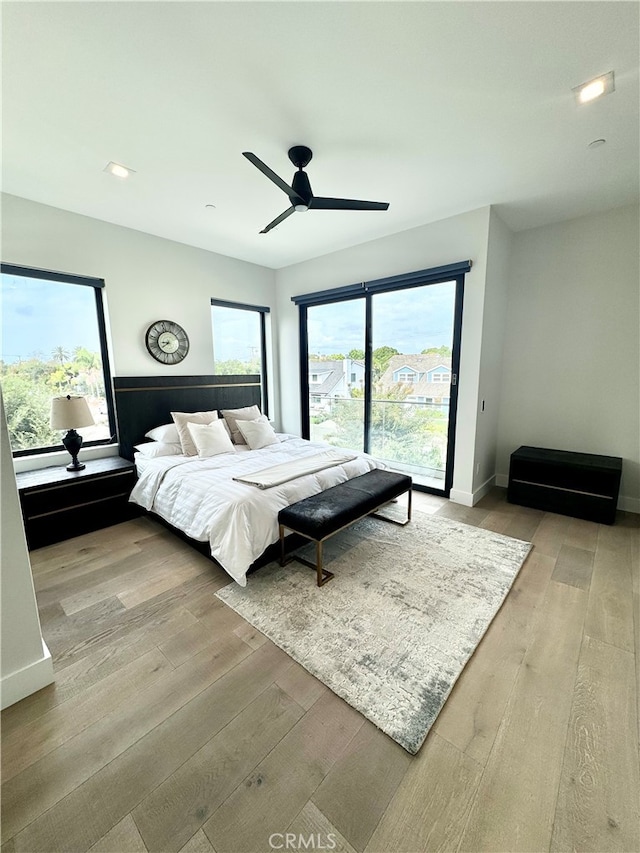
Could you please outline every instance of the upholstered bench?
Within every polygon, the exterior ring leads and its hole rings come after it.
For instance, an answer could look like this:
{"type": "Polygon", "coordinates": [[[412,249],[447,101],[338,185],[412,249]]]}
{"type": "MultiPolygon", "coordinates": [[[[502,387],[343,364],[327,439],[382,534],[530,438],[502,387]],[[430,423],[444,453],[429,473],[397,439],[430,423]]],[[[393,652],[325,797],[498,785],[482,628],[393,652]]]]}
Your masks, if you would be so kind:
{"type": "Polygon", "coordinates": [[[317,585],[321,586],[332,578],[333,574],[323,568],[323,542],[334,534],[369,515],[404,526],[411,520],[411,494],[412,480],[410,476],[379,469],[374,469],[366,473],[281,509],[278,516],[281,553],[280,565],[295,559],[317,571],[317,585]],[[316,564],[294,554],[285,561],[284,533],[286,528],[316,543],[316,564]],[[407,492],[407,520],[402,522],[379,515],[374,515],[381,507],[407,492]]]}

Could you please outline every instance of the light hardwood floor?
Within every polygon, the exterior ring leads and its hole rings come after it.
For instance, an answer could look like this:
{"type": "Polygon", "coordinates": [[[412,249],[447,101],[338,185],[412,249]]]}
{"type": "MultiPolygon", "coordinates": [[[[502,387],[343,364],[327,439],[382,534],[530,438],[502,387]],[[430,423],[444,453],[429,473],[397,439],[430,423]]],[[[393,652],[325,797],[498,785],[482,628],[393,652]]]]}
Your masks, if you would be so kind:
{"type": "Polygon", "coordinates": [[[510,505],[497,488],[472,509],[416,493],[414,508],[531,541],[535,546],[503,606],[459,680],[419,754],[413,758],[216,598],[214,592],[230,580],[221,570],[150,519],[142,518],[31,553],[44,636],[55,659],[56,683],[2,713],[2,851],[103,851],[182,851],[186,853],[320,849],[352,851],[636,851],[640,850],[638,689],[640,645],[639,517],[622,514],[612,528],[510,505]]]}

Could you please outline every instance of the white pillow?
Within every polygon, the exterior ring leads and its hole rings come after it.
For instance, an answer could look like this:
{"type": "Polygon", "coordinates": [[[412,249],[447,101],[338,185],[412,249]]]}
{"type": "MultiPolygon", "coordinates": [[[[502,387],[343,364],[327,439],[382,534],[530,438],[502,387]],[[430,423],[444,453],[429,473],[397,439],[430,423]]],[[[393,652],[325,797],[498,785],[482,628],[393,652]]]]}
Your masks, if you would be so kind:
{"type": "Polygon", "coordinates": [[[136,451],[149,458],[154,458],[162,456],[181,455],[182,451],[181,445],[177,443],[168,443],[157,441],[149,441],[151,442],[141,444],[134,446],[136,451]]]}
{"type": "Polygon", "coordinates": [[[218,419],[218,415],[217,411],[212,411],[208,412],[196,412],[192,413],[170,412],[178,432],[180,441],[184,455],[189,456],[197,456],[198,452],[189,432],[188,427],[188,423],[204,424],[208,424],[218,419]]]}
{"type": "Polygon", "coordinates": [[[235,449],[222,421],[217,420],[207,424],[188,423],[187,426],[193,441],[196,447],[199,458],[205,458],[229,452],[234,453],[235,449]]]}
{"type": "Polygon", "coordinates": [[[275,444],[280,443],[275,432],[265,416],[261,416],[261,418],[252,421],[240,420],[237,423],[238,428],[241,432],[251,450],[255,450],[275,444]]]}
{"type": "Polygon", "coordinates": [[[231,434],[232,441],[236,444],[246,444],[245,440],[238,427],[238,421],[243,420],[248,421],[258,419],[261,415],[258,405],[254,405],[242,408],[229,410],[221,410],[222,415],[229,427],[231,434]]]}
{"type": "Polygon", "coordinates": [[[159,426],[151,430],[145,434],[145,437],[154,441],[163,442],[171,444],[180,444],[180,439],[178,431],[174,423],[159,426]]]}

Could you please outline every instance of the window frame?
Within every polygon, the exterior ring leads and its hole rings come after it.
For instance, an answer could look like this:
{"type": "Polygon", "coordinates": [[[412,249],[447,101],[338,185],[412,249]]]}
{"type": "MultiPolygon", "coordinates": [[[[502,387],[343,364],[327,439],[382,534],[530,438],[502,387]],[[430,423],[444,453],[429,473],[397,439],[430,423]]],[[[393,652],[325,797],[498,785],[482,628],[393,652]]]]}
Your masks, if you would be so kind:
{"type": "MultiPolygon", "coordinates": [[[[106,323],[103,299],[104,279],[29,267],[2,262],[0,266],[0,273],[34,279],[92,287],[94,291],[98,332],[107,410],[109,433],[108,438],[83,442],[83,448],[109,445],[116,439],[117,433],[115,408],[108,348],[106,323]]],[[[19,450],[12,450],[12,456],[16,458],[55,453],[65,449],[61,440],[59,444],[19,450]]]]}
{"type": "MultiPolygon", "coordinates": [[[[270,306],[261,306],[218,299],[212,297],[210,300],[211,307],[218,307],[255,312],[259,313],[260,339],[260,350],[261,370],[260,374],[261,384],[261,412],[268,417],[269,413],[268,382],[267,359],[266,324],[266,315],[270,313],[270,306]]],[[[214,343],[214,372],[215,370],[215,341],[214,343]]],[[[213,334],[213,315],[212,317],[212,336],[213,334]]]]}

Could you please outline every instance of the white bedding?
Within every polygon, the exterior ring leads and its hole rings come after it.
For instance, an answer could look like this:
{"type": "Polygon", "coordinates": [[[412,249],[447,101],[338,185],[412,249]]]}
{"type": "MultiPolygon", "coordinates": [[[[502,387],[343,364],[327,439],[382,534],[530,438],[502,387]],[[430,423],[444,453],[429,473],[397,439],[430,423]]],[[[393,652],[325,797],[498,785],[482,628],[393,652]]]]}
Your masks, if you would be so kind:
{"type": "Polygon", "coordinates": [[[181,456],[166,456],[148,459],[138,466],[139,479],[131,495],[130,500],[157,514],[192,538],[201,541],[209,541],[212,555],[235,581],[245,587],[247,570],[269,545],[278,540],[277,516],[280,509],[306,497],[383,465],[365,454],[359,454],[350,461],[265,489],[233,481],[234,476],[252,474],[266,468],[327,450],[329,445],[288,436],[280,436],[281,442],[255,451],[244,450],[203,459],[181,456]]]}

